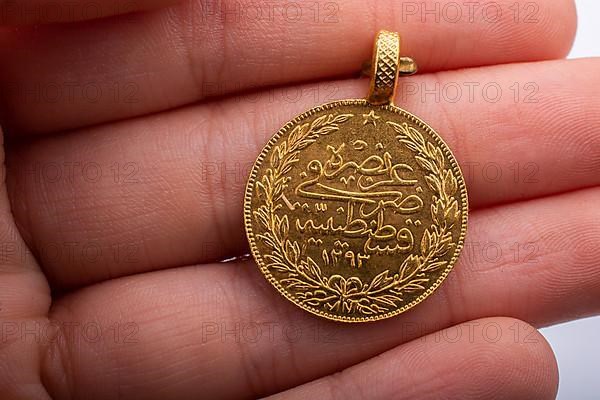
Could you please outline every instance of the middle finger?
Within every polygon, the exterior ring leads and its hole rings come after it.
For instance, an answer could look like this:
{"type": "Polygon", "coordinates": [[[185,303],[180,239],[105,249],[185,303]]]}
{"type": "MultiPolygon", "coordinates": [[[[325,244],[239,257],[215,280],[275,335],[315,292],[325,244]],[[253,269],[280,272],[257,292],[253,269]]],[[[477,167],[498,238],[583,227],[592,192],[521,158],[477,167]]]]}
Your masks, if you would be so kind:
{"type": "MultiPolygon", "coordinates": [[[[289,91],[277,90],[249,98],[237,98],[39,140],[11,149],[8,155],[8,179],[15,217],[54,285],[77,286],[119,276],[170,267],[216,260],[248,252],[242,221],[242,198],[250,166],[271,134],[293,116],[323,100],[313,98],[324,86],[310,85],[298,89],[303,95],[291,102],[283,100],[289,91]]],[[[591,186],[599,183],[600,148],[596,117],[600,112],[597,96],[599,59],[499,66],[420,76],[409,81],[419,93],[395,102],[431,123],[453,149],[466,177],[472,207],[477,208],[591,186]],[[457,102],[449,101],[443,88],[457,86],[465,90],[457,102]],[[472,102],[467,83],[480,85],[472,102]],[[498,101],[489,100],[498,87],[502,95],[498,101]],[[526,89],[528,83],[537,90],[532,93],[526,89]]],[[[336,90],[335,98],[361,98],[366,91],[366,82],[354,80],[331,83],[336,90]]]]}

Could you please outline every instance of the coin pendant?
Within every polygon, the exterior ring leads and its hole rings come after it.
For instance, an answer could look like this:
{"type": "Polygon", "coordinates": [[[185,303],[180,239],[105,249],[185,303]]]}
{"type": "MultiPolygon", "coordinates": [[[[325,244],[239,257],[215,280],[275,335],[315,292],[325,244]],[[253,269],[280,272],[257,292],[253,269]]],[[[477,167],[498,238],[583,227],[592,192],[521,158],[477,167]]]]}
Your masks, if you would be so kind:
{"type": "MultiPolygon", "coordinates": [[[[313,108],[290,121],[273,136],[256,160],[247,185],[244,203],[245,225],[251,251],[261,271],[282,295],[305,310],[328,319],[349,322],[373,321],[397,315],[420,303],[436,289],[450,272],[462,249],[467,227],[468,203],[465,182],[455,158],[440,136],[422,120],[391,103],[401,59],[397,55],[390,91],[379,90],[372,84],[369,98],[337,101],[313,108]]],[[[373,75],[381,74],[382,42],[400,40],[396,33],[381,32],[376,42],[373,75]]]]}

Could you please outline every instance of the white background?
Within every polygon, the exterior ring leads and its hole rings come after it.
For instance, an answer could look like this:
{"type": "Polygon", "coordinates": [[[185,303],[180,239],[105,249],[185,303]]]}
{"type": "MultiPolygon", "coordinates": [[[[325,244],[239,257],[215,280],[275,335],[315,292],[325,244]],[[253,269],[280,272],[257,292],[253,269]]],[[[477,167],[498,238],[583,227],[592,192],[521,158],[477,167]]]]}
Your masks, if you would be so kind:
{"type": "MultiPolygon", "coordinates": [[[[600,317],[597,317],[556,326],[541,330],[552,346],[558,359],[560,374],[559,400],[600,400],[600,317]]],[[[570,58],[600,56],[600,24],[598,20],[600,16],[600,0],[576,0],[578,11],[579,24],[577,37],[570,58]]]]}

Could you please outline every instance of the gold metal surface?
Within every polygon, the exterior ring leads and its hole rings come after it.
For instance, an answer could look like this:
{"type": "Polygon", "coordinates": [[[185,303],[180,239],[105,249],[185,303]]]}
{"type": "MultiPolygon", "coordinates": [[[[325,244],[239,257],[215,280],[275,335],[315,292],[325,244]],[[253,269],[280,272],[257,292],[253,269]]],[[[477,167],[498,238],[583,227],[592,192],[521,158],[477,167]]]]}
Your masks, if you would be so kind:
{"type": "Polygon", "coordinates": [[[272,137],[256,160],[248,183],[244,202],[245,226],[252,254],[264,275],[286,298],[311,313],[337,321],[354,322],[378,320],[402,313],[422,301],[438,287],[453,267],[463,246],[467,224],[468,204],[465,183],[459,167],[449,148],[435,131],[417,117],[391,104],[400,68],[400,42],[398,34],[382,31],[376,40],[372,80],[368,98],[338,101],[313,108],[289,122],[272,137]]]}

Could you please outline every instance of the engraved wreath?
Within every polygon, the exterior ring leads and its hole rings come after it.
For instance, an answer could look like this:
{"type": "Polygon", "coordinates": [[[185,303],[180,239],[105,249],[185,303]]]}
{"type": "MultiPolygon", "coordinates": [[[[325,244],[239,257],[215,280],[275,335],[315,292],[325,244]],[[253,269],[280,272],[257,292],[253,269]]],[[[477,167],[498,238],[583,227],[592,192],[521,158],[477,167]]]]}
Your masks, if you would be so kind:
{"type": "Polygon", "coordinates": [[[415,160],[426,172],[425,179],[433,194],[430,212],[433,223],[424,231],[417,254],[410,254],[395,272],[387,270],[377,275],[369,282],[364,282],[358,277],[346,278],[340,275],[323,276],[321,269],[312,258],[301,259],[300,245],[295,241],[288,239],[289,223],[287,215],[280,217],[275,212],[283,206],[278,203],[291,178],[286,176],[299,159],[299,152],[314,142],[321,136],[327,135],[338,130],[340,125],[352,118],[353,114],[329,114],[317,118],[312,122],[296,126],[283,142],[274,148],[264,175],[256,182],[257,192],[264,194],[264,201],[253,214],[266,231],[256,236],[271,249],[271,254],[264,254],[265,268],[284,274],[285,278],[280,280],[280,284],[287,289],[296,291],[295,298],[303,304],[314,308],[320,307],[343,314],[357,313],[367,316],[387,313],[404,302],[403,293],[426,291],[425,284],[431,280],[426,275],[447,266],[448,261],[441,260],[454,246],[451,229],[460,217],[458,202],[454,197],[458,189],[458,182],[451,169],[446,167],[442,149],[425,140],[420,132],[406,123],[387,122],[397,133],[396,138],[414,153],[415,160]]]}

